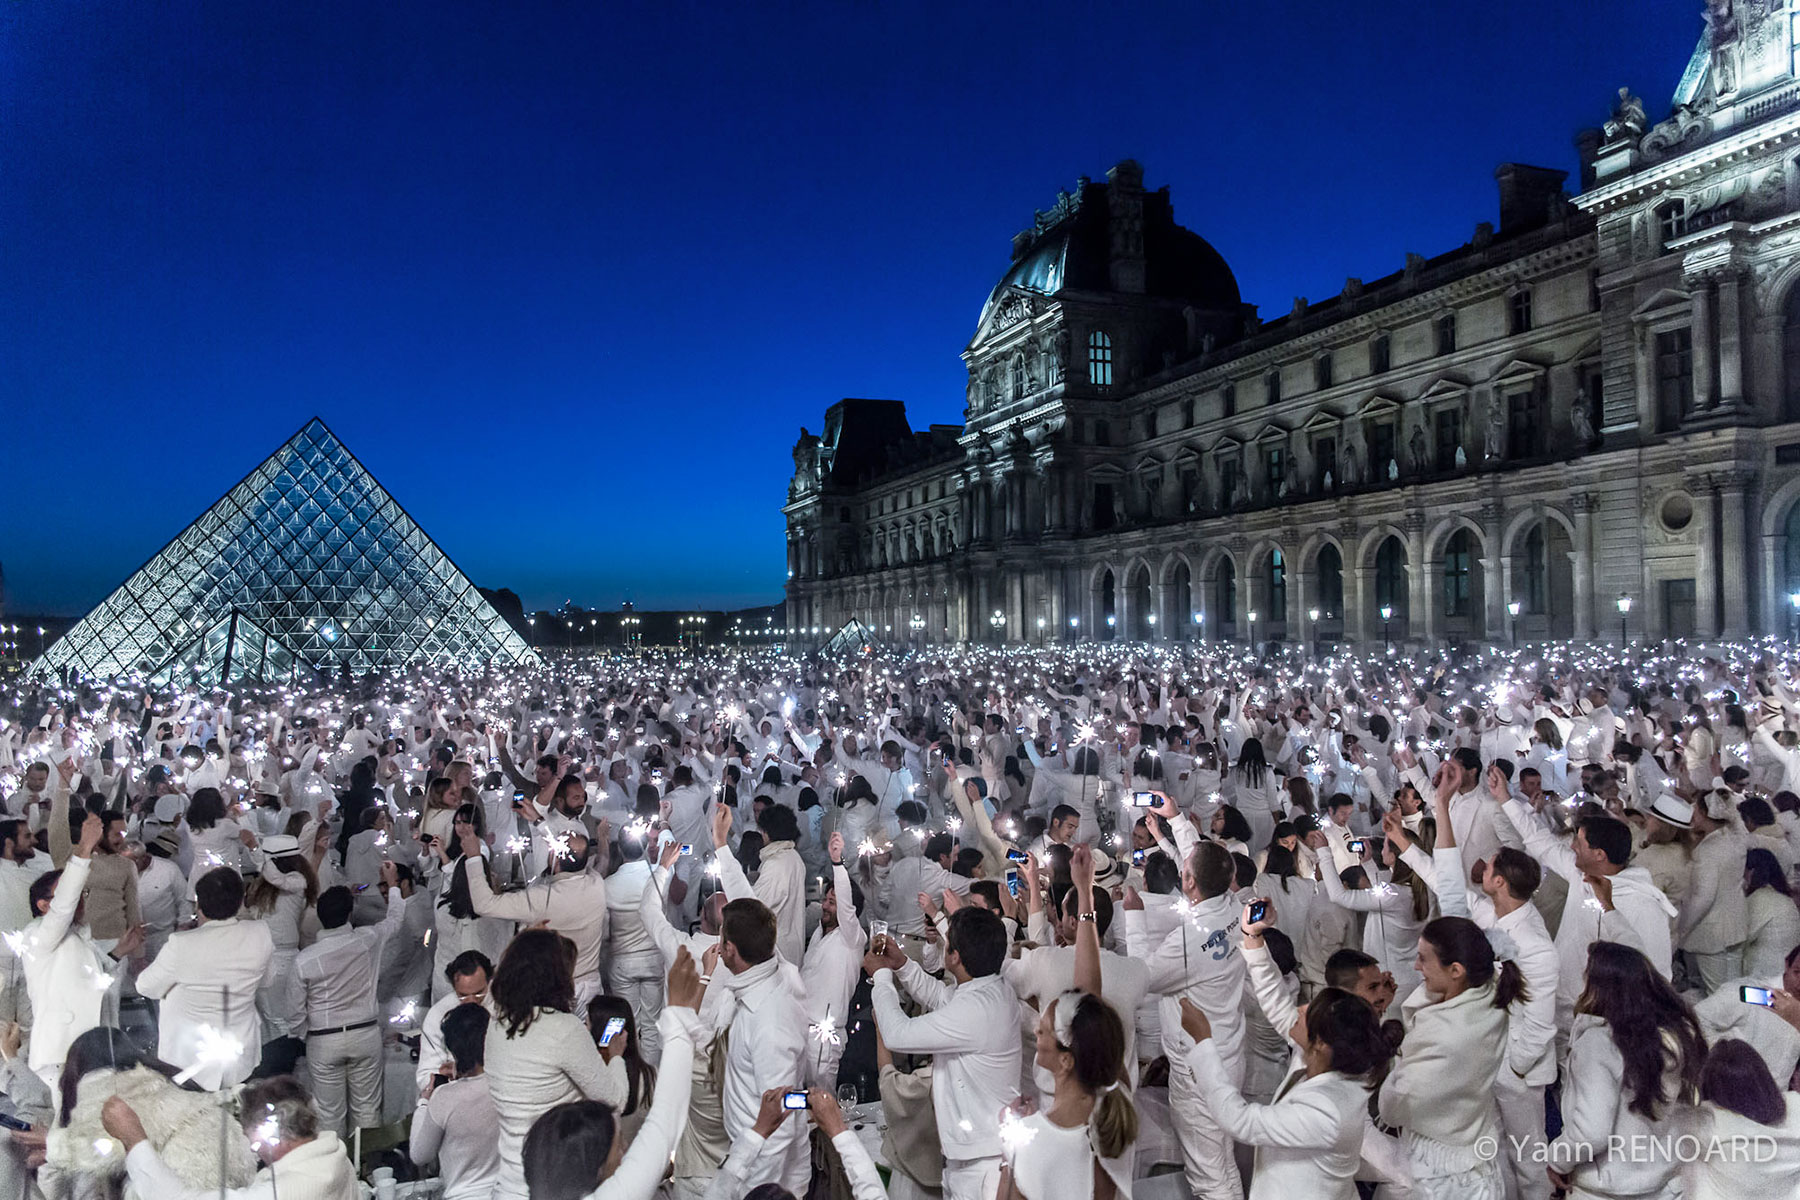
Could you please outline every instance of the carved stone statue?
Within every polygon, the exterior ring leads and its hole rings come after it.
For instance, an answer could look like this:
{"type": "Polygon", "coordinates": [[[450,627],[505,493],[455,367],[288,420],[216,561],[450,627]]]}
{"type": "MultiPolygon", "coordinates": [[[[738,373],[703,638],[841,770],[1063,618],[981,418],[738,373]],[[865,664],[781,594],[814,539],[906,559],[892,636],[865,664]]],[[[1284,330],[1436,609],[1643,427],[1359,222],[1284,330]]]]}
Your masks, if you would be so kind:
{"type": "Polygon", "coordinates": [[[1485,457],[1490,461],[1496,461],[1504,458],[1507,420],[1505,409],[1497,397],[1489,406],[1485,443],[1485,457]]]}
{"type": "Polygon", "coordinates": [[[1603,130],[1607,144],[1641,137],[1648,127],[1647,114],[1642,100],[1634,95],[1628,87],[1620,87],[1618,91],[1619,100],[1613,118],[1605,123],[1603,130]]]}
{"type": "Polygon", "coordinates": [[[1338,471],[1342,485],[1347,489],[1359,487],[1363,484],[1362,453],[1360,442],[1353,431],[1347,438],[1339,458],[1338,471]]]}
{"type": "Polygon", "coordinates": [[[1408,441],[1412,471],[1417,474],[1423,474],[1429,467],[1427,438],[1423,427],[1415,425],[1408,441]]]}
{"type": "Polygon", "coordinates": [[[1597,439],[1591,411],[1592,404],[1586,389],[1583,387],[1578,389],[1571,408],[1571,429],[1576,446],[1584,450],[1591,448],[1597,439]]]}
{"type": "Polygon", "coordinates": [[[1283,494],[1287,496],[1297,496],[1301,490],[1301,479],[1298,463],[1294,455],[1290,454],[1286,456],[1285,471],[1285,477],[1283,483],[1283,494]]]}

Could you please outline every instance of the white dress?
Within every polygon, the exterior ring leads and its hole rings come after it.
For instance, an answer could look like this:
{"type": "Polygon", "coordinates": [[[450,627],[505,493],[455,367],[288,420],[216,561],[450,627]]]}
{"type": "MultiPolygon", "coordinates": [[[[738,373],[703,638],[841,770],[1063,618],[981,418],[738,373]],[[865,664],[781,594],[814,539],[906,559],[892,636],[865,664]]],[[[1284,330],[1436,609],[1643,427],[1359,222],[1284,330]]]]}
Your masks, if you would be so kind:
{"type": "Polygon", "coordinates": [[[1013,1183],[1019,1195],[1028,1200],[1093,1200],[1093,1165],[1098,1160],[1113,1179],[1120,1200],[1131,1200],[1131,1173],[1129,1156],[1116,1160],[1101,1159],[1092,1144],[1088,1124],[1068,1129],[1053,1123],[1044,1111],[1017,1120],[1016,1130],[1002,1132],[1003,1153],[1012,1170],[1013,1183]]]}

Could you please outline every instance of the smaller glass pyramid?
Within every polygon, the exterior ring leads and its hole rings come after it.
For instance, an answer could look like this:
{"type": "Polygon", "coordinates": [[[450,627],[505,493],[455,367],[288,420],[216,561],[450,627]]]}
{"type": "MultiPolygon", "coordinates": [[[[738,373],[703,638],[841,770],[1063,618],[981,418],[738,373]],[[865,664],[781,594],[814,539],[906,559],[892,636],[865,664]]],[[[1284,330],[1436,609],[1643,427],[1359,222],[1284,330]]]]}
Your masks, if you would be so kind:
{"type": "Polygon", "coordinates": [[[38,672],[72,671],[87,677],[134,675],[156,683],[290,682],[314,672],[376,672],[418,663],[469,668],[539,661],[516,632],[318,418],[314,418],[49,648],[33,667],[38,672]]]}

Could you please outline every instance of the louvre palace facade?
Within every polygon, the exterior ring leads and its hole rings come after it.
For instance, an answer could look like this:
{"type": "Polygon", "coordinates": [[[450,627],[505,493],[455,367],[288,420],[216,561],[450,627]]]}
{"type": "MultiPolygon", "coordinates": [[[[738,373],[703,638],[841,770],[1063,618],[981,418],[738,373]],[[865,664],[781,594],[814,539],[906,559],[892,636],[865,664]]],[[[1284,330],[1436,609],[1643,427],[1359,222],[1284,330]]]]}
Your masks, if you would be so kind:
{"type": "Polygon", "coordinates": [[[1231,269],[1204,239],[1176,224],[1169,192],[1145,190],[1142,168],[1129,160],[1063,194],[1013,241],[1011,262],[988,298],[968,347],[966,424],[912,431],[898,401],[846,399],[828,409],[822,433],[801,432],[788,500],[788,624],[825,631],[855,617],[893,640],[1051,641],[1086,638],[1445,642],[1787,633],[1800,575],[1800,25],[1782,0],[1712,0],[1701,40],[1663,121],[1622,88],[1610,119],[1576,139],[1581,175],[1512,163],[1498,168],[1498,224],[1480,223],[1468,244],[1431,258],[1408,254],[1403,269],[1265,320],[1240,297],[1231,269]]]}

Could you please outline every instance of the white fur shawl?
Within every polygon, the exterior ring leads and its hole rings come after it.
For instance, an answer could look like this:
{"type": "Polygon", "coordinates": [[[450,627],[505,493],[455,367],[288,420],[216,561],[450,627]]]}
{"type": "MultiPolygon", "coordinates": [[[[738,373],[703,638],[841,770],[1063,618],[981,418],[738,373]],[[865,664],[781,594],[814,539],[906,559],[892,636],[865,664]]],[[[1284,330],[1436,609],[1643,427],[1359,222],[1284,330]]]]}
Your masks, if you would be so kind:
{"type": "MultiPolygon", "coordinates": [[[[116,1177],[124,1175],[124,1148],[104,1131],[100,1110],[108,1098],[117,1095],[128,1102],[141,1120],[149,1143],[166,1164],[191,1188],[205,1190],[219,1187],[221,1094],[184,1091],[161,1074],[143,1066],[123,1072],[100,1070],[84,1076],[78,1084],[77,1101],[68,1126],[53,1128],[46,1139],[48,1164],[66,1172],[116,1177]]],[[[234,1115],[227,1112],[229,1133],[225,1185],[236,1188],[251,1183],[259,1164],[234,1115]]]]}

